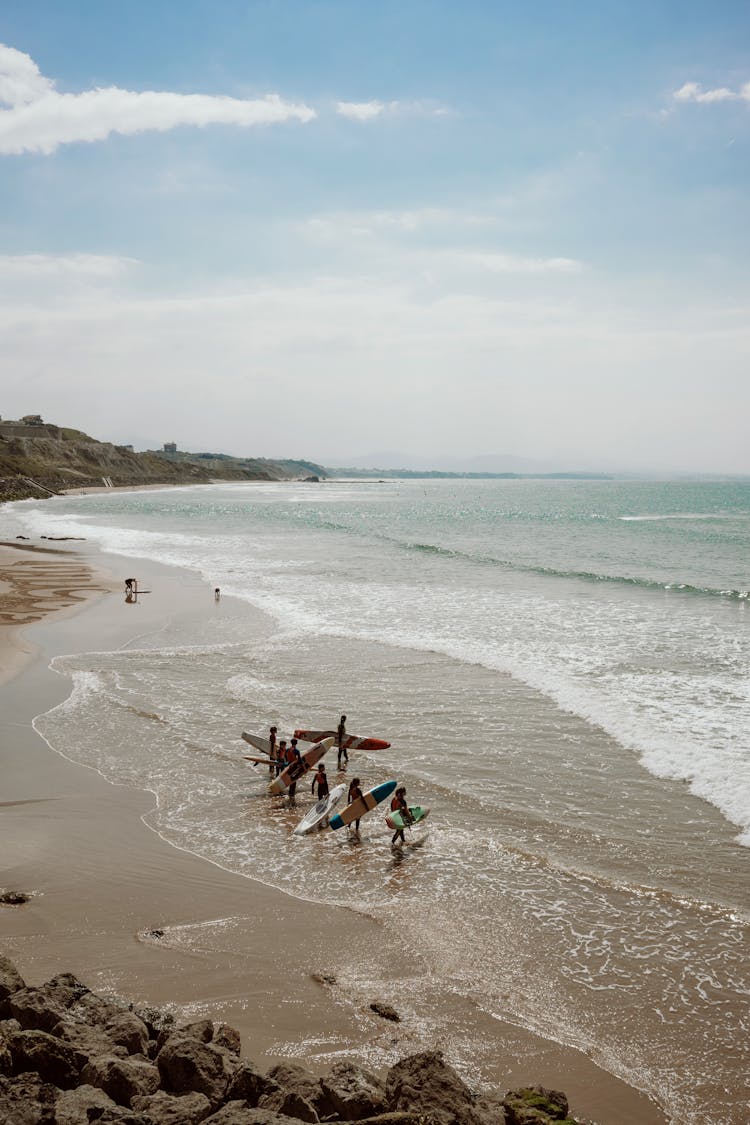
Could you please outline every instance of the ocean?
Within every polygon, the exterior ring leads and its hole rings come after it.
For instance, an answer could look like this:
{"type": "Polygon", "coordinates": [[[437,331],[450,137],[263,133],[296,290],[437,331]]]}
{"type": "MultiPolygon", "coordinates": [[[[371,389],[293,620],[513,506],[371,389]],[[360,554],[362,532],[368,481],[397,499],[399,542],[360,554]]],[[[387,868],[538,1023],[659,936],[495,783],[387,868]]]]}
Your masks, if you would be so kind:
{"type": "Polygon", "coordinates": [[[366,913],[420,958],[419,975],[391,978],[383,961],[351,958],[347,988],[392,1002],[479,1074],[498,1046],[471,1034],[471,1009],[580,1048],[603,1067],[655,1097],[679,1124],[739,1125],[750,1119],[747,1095],[750,958],[750,482],[432,480],[243,484],[100,494],[15,504],[0,512],[3,535],[83,536],[108,555],[108,566],[137,576],[139,558],[175,565],[195,576],[186,598],[222,596],[201,624],[178,618],[120,650],[56,658],[54,668],[71,679],[70,697],[34,723],[55,751],[156,795],[149,825],[171,844],[294,896],[366,913]],[[267,773],[244,762],[240,732],[334,727],[342,712],[352,733],[389,739],[390,751],[352,755],[347,776],[359,775],[365,788],[392,777],[406,785],[408,802],[430,807],[430,818],[395,851],[381,810],[364,819],[359,839],[341,831],[299,840],[290,833],[313,799],[303,782],[294,808],[265,794],[267,773]]]}

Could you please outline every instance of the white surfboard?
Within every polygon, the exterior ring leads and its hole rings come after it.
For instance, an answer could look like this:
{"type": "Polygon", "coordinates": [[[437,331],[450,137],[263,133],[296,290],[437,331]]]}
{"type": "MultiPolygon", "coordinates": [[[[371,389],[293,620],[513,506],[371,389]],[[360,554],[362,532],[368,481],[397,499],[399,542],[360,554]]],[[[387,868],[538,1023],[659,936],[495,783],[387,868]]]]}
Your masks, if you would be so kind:
{"type": "Polygon", "coordinates": [[[344,783],[333,788],[328,795],[320,799],[305,816],[295,828],[293,834],[303,836],[311,832],[323,822],[338,805],[344,797],[347,791],[347,787],[344,783]]]}
{"type": "MultiPolygon", "coordinates": [[[[246,742],[266,755],[270,754],[270,749],[271,745],[270,740],[266,737],[242,731],[241,738],[246,742]]],[[[313,742],[298,740],[298,749],[302,752],[316,744],[313,742]]],[[[288,746],[292,736],[283,736],[288,746]]],[[[278,747],[282,738],[277,738],[276,747],[278,747]]]]}

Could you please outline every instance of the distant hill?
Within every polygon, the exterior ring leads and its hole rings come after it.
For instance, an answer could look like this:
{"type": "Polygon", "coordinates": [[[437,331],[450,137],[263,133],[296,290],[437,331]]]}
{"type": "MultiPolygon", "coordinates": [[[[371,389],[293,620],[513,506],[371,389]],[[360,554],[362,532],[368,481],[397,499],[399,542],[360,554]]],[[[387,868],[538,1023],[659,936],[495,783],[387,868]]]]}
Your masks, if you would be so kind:
{"type": "Polygon", "coordinates": [[[396,469],[345,467],[329,467],[325,470],[327,475],[334,478],[359,479],[515,479],[607,480],[615,479],[611,474],[588,472],[509,472],[428,470],[400,468],[396,469]]]}
{"type": "MultiPolygon", "coordinates": [[[[373,466],[385,466],[398,467],[399,471],[432,472],[443,472],[453,474],[473,473],[483,477],[489,474],[504,476],[508,474],[536,476],[540,474],[561,473],[567,474],[571,469],[571,465],[563,463],[560,458],[552,459],[531,458],[508,454],[475,454],[467,453],[461,456],[451,455],[438,451],[432,455],[382,449],[377,451],[371,450],[357,457],[353,467],[359,470],[366,469],[371,470],[373,466]]],[[[344,471],[345,463],[340,457],[326,462],[338,472],[344,471]]],[[[590,470],[592,466],[580,465],[572,467],[575,472],[590,470]]],[[[594,471],[601,471],[598,465],[594,471]]]]}
{"type": "Polygon", "coordinates": [[[78,430],[46,423],[36,415],[33,420],[24,419],[19,422],[0,421],[0,501],[47,497],[65,490],[93,488],[103,486],[184,485],[223,480],[294,480],[326,477],[326,470],[310,462],[228,457],[222,454],[151,451],[135,452],[129,447],[100,441],[78,430]]]}

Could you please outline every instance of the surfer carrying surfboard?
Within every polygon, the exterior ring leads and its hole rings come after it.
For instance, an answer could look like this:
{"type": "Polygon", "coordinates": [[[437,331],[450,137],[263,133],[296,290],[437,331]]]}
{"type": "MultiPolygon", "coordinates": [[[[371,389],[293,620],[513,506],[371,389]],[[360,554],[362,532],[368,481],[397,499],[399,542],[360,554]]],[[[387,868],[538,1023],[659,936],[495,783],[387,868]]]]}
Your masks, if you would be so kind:
{"type": "Polygon", "coordinates": [[[286,768],[290,761],[288,753],[287,743],[285,739],[281,739],[278,744],[277,751],[277,758],[276,773],[277,777],[286,768]]]}
{"type": "MultiPolygon", "coordinates": [[[[406,788],[402,786],[396,789],[394,796],[391,801],[391,812],[397,811],[401,813],[403,819],[406,824],[411,823],[412,818],[406,800],[406,788]]],[[[396,830],[390,843],[393,845],[397,842],[405,843],[404,830],[402,828],[396,830]]]]}
{"type": "Polygon", "coordinates": [[[346,737],[346,715],[341,715],[336,734],[337,756],[337,766],[340,771],[342,768],[342,755],[344,760],[348,764],[348,752],[344,744],[346,737]]]}
{"type": "MultiPolygon", "coordinates": [[[[292,766],[295,762],[299,762],[301,757],[300,752],[297,747],[297,738],[293,737],[286,752],[286,759],[288,764],[292,766]]],[[[288,790],[288,796],[292,801],[296,794],[296,780],[292,780],[288,790]]]]}
{"type": "MultiPolygon", "coordinates": [[[[360,779],[356,776],[350,784],[348,793],[347,804],[350,804],[354,801],[363,796],[360,786],[360,779]]],[[[355,831],[359,832],[360,818],[357,818],[354,824],[355,831]]]]}
{"type": "Polygon", "coordinates": [[[276,746],[277,726],[271,726],[269,732],[269,757],[270,761],[269,770],[269,775],[272,777],[280,771],[277,759],[276,746]]]}

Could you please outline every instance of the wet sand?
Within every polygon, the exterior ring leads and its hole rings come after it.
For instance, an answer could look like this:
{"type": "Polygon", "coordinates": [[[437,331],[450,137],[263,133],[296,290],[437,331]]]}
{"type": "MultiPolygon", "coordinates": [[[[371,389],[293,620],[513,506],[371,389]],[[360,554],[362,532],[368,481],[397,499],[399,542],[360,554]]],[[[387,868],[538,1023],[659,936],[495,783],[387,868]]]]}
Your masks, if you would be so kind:
{"type": "MultiPolygon", "coordinates": [[[[379,925],[367,917],[298,900],[170,846],[140,819],[154,806],[151,794],[106,782],[96,771],[76,765],[51,750],[32,728],[33,717],[66,699],[71,684],[48,668],[51,657],[70,652],[112,651],[140,635],[156,632],[169,617],[213,613],[212,591],[189,574],[151,564],[126,565],[152,593],[126,606],[119,577],[101,571],[102,558],[83,543],[39,551],[40,544],[24,544],[25,551],[11,545],[0,553],[0,587],[4,615],[0,622],[0,666],[6,677],[0,688],[0,857],[0,889],[32,892],[32,900],[24,906],[0,908],[0,944],[31,984],[71,970],[92,988],[138,1002],[171,1008],[181,1019],[204,1015],[227,1021],[241,1032],[244,1053],[263,1065],[294,1056],[320,1070],[337,1057],[394,1059],[426,1045],[417,1028],[388,1022],[352,1002],[341,985],[316,982],[314,973],[345,980],[347,966],[360,959],[386,965],[391,977],[407,980],[420,972],[418,950],[410,950],[407,936],[398,948],[388,948],[379,925]]],[[[584,1055],[473,1011],[457,1012],[447,1000],[445,1012],[436,1013],[447,1028],[472,1020],[478,1033],[497,1043],[496,1071],[481,1078],[497,1088],[536,1082],[567,1091],[572,1112],[607,1125],[655,1125],[666,1120],[647,1098],[597,1067],[584,1055]]],[[[268,620],[257,615],[258,629],[268,628],[268,620]]]]}

